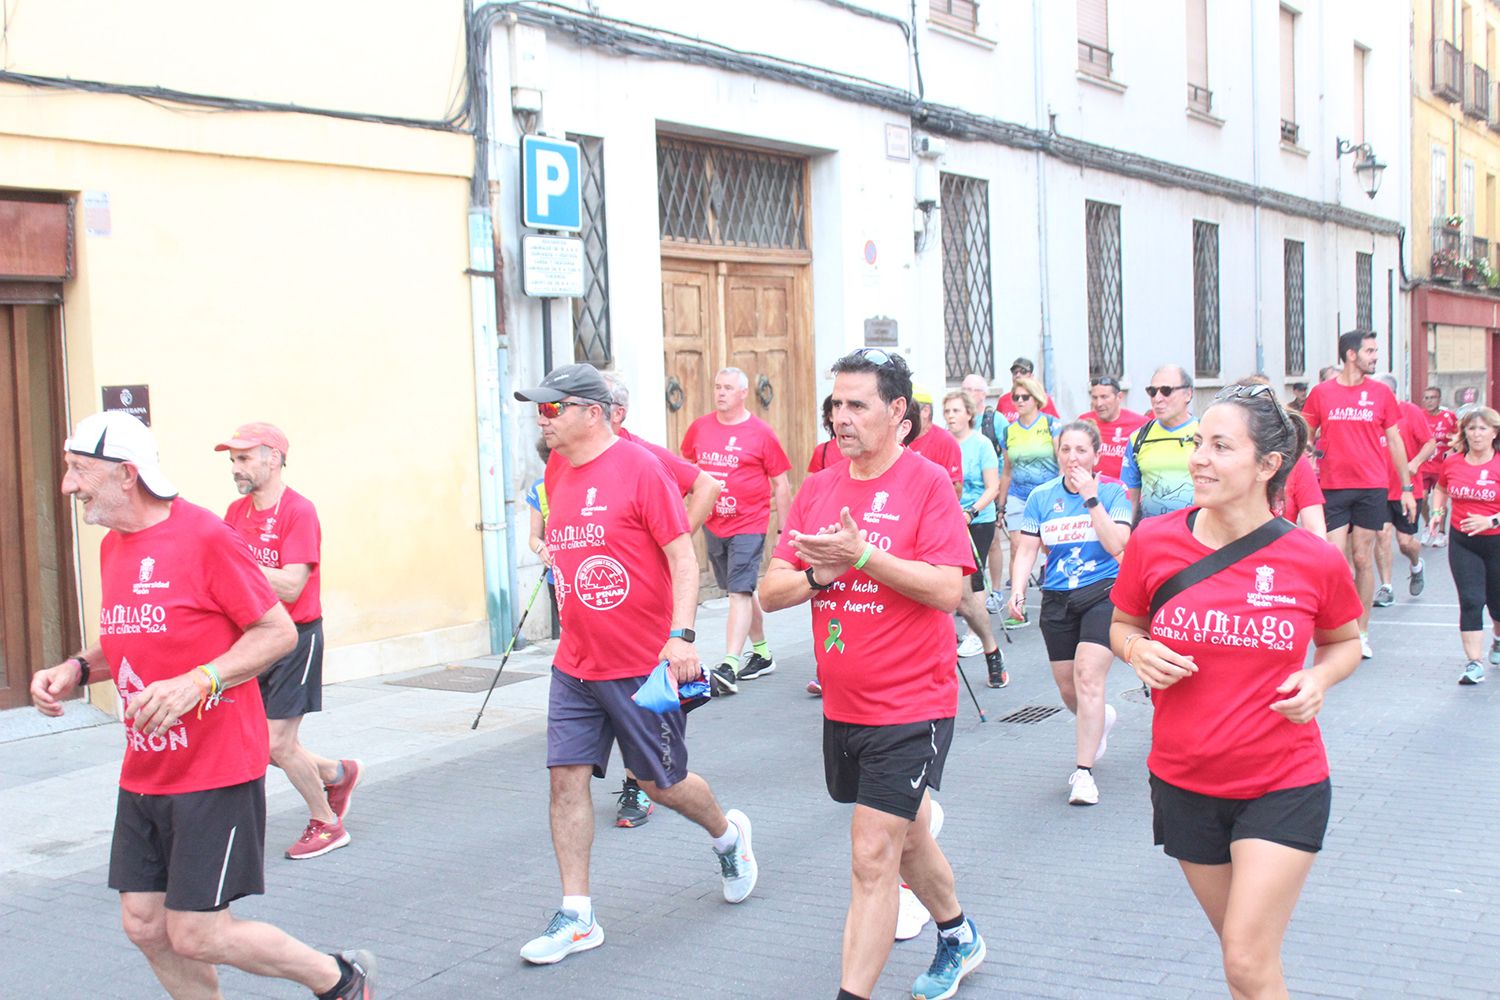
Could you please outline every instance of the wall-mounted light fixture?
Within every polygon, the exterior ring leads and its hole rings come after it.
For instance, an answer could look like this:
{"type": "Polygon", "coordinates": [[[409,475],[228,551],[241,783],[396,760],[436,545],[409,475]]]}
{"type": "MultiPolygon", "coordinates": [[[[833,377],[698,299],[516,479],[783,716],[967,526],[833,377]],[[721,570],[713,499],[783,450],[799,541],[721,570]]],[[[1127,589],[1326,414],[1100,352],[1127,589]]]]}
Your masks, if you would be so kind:
{"type": "Polygon", "coordinates": [[[1356,156],[1354,167],[1355,174],[1367,196],[1373,199],[1378,191],[1386,165],[1377,159],[1372,148],[1368,142],[1355,144],[1348,140],[1337,139],[1336,160],[1349,152],[1356,156]]]}

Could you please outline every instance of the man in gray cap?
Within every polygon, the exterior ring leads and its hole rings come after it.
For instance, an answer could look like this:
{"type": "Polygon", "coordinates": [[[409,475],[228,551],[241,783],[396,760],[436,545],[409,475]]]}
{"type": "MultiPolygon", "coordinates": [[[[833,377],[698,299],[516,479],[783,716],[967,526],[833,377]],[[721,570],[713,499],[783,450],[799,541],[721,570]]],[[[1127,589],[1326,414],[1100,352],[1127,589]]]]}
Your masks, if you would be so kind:
{"type": "Polygon", "coordinates": [[[552,556],[563,629],[552,670],[548,722],[551,833],[564,891],[561,905],[544,932],[521,948],[521,957],[532,964],[554,964],[573,952],[599,947],[605,935],[594,915],[589,886],[589,862],[594,826],[589,776],[604,777],[612,742],[649,797],[702,826],[712,840],[726,902],[741,903],[754,889],[757,876],[750,820],[738,809],[723,811],[706,780],[689,771],[682,712],[675,708],[661,715],[637,705],[632,697],[659,663],[665,661],[679,684],[702,678],[703,670],[694,647],[698,568],[680,494],[657,459],[640,445],[618,438],[611,428],[611,390],[594,367],[577,363],[556,368],[536,387],[515,392],[516,399],[536,403],[538,425],[548,446],[566,461],[549,468],[545,483],[549,504],[545,542],[552,556]]]}
{"type": "MultiPolygon", "coordinates": [[[[1017,418],[1017,410],[1010,391],[999,395],[996,401],[996,409],[1007,421],[1014,422],[1017,418]]],[[[1015,358],[1010,368],[1010,372],[1013,380],[1019,377],[1034,377],[1034,362],[1025,356],[1015,358]]],[[[1052,393],[1048,390],[1047,401],[1042,408],[1042,412],[1060,418],[1052,393]]]]}
{"type": "Polygon", "coordinates": [[[296,645],[296,631],[288,614],[243,543],[219,517],[180,498],[161,469],[153,434],[132,415],[109,412],[86,417],[65,444],[63,492],[79,502],[86,523],[109,529],[101,545],[99,641],[67,661],[35,673],[30,689],[34,704],[46,716],[62,715],[62,702],[97,669],[108,669],[124,705],[125,745],[108,881],[120,894],[124,931],[147,959],[167,993],[175,998],[220,996],[217,964],[298,982],[325,1000],[371,1000],[374,958],[367,951],[321,954],[272,925],[235,918],[228,909],[234,899],[264,892],[265,774],[269,760],[267,723],[256,676],[296,645]]]}

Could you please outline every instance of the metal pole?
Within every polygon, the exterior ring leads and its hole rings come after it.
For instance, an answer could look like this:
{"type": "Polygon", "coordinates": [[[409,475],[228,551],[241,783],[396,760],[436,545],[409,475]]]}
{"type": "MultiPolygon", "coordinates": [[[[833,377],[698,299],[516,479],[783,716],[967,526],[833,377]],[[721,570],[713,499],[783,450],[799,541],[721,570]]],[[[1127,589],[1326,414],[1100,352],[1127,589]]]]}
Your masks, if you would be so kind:
{"type": "Polygon", "coordinates": [[[539,299],[542,309],[542,334],[543,368],[544,374],[552,371],[553,365],[552,324],[551,311],[553,298],[544,297],[539,299]]]}

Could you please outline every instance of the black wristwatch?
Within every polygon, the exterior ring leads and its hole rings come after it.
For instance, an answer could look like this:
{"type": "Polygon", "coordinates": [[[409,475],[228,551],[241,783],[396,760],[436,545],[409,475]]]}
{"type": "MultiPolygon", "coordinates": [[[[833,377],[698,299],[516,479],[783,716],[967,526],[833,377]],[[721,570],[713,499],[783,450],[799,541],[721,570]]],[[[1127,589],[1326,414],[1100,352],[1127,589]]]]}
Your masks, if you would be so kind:
{"type": "Polygon", "coordinates": [[[1084,505],[1086,509],[1091,510],[1099,505],[1100,502],[1098,496],[1095,496],[1084,499],[1084,505]]]}
{"type": "Polygon", "coordinates": [[[72,662],[76,662],[80,668],[80,675],[77,683],[81,686],[89,683],[91,672],[90,666],[85,658],[80,655],[75,655],[69,658],[72,662]]]}
{"type": "Polygon", "coordinates": [[[810,587],[815,590],[820,591],[826,590],[832,586],[832,582],[825,584],[819,583],[815,578],[813,568],[809,567],[805,572],[805,576],[810,587]]]}
{"type": "Polygon", "coordinates": [[[669,638],[680,638],[689,643],[695,642],[696,638],[695,630],[691,628],[674,628],[669,633],[669,638]]]}

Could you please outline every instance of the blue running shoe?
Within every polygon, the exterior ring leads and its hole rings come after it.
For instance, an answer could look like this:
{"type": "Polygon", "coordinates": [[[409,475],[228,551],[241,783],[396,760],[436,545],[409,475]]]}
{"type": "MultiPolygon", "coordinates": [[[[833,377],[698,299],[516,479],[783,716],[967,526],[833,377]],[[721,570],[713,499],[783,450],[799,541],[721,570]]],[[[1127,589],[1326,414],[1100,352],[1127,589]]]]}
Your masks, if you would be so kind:
{"type": "Polygon", "coordinates": [[[956,994],[961,980],[981,964],[986,955],[986,946],[972,920],[965,918],[973,939],[967,944],[959,945],[939,932],[937,949],[929,969],[914,982],[912,989],[913,1000],[947,1000],[956,994]]]}
{"type": "Polygon", "coordinates": [[[1481,664],[1476,660],[1468,663],[1458,682],[1461,685],[1474,685],[1485,682],[1485,672],[1481,664]]]}
{"type": "Polygon", "coordinates": [[[1493,665],[1500,666],[1500,637],[1493,638],[1489,656],[1489,662],[1493,665]]]}

